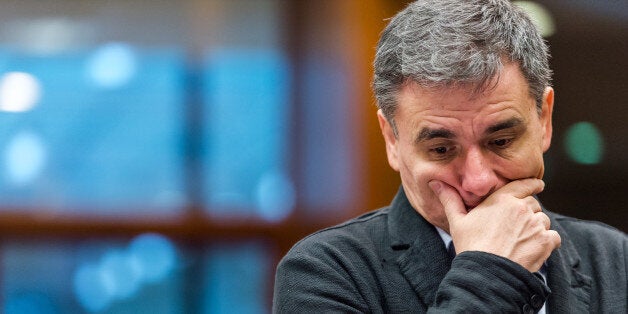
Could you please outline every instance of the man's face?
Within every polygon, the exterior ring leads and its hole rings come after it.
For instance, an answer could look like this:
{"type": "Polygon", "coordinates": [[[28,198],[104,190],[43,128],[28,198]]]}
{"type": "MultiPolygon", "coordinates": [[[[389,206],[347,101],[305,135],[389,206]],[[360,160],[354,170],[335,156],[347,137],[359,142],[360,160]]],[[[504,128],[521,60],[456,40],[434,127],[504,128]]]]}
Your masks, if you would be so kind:
{"type": "Polygon", "coordinates": [[[398,105],[394,119],[399,135],[394,135],[392,127],[380,111],[378,117],[385,140],[388,158],[391,167],[400,173],[402,184],[410,202],[416,210],[432,224],[448,231],[449,227],[442,205],[428,185],[431,180],[439,180],[457,189],[467,209],[471,210],[492,193],[511,181],[526,178],[542,178],[544,173],[543,154],[550,146],[552,131],[551,120],[553,104],[553,91],[549,86],[544,94],[542,112],[538,112],[535,101],[529,92],[529,87],[516,63],[508,63],[503,68],[496,86],[474,96],[468,87],[427,89],[413,83],[405,84],[398,96],[398,105]]]}

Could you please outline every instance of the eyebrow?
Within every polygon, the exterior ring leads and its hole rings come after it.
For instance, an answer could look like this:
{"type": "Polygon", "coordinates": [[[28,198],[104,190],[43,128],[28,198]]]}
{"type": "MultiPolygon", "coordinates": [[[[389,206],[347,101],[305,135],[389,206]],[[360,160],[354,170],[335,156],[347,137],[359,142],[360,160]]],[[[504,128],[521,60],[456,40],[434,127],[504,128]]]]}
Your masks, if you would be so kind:
{"type": "Polygon", "coordinates": [[[497,132],[501,130],[512,128],[519,126],[523,124],[523,120],[519,119],[521,118],[514,117],[505,121],[497,123],[497,124],[491,126],[486,129],[485,134],[489,134],[497,132]]]}
{"type": "Polygon", "coordinates": [[[455,137],[454,133],[449,130],[445,129],[432,129],[425,127],[426,128],[422,128],[417,137],[415,142],[418,143],[423,141],[430,140],[436,138],[440,138],[451,139],[455,137]]]}
{"type": "MultiPolygon", "coordinates": [[[[421,129],[415,141],[417,143],[418,143],[436,138],[440,138],[449,139],[455,138],[455,134],[451,131],[446,129],[433,129],[425,127],[421,129]]],[[[485,134],[489,134],[497,132],[501,130],[512,128],[519,126],[523,124],[523,120],[519,118],[514,117],[507,120],[498,123],[491,126],[486,129],[485,134]]]]}

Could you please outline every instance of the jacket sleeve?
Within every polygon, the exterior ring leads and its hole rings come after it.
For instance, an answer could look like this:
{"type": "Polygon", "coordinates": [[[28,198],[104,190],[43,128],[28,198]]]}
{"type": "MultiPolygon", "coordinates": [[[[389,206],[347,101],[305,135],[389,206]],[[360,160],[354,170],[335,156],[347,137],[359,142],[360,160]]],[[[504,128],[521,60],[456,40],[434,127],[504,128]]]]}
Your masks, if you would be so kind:
{"type": "MultiPolygon", "coordinates": [[[[513,313],[531,313],[539,311],[549,294],[549,290],[542,280],[519,265],[502,257],[482,252],[463,252],[454,259],[451,269],[440,284],[433,303],[427,308],[407,308],[409,312],[448,313],[488,312],[513,313]]],[[[384,304],[374,305],[375,296],[365,295],[364,283],[355,281],[360,276],[350,269],[351,261],[341,259],[343,254],[314,254],[310,252],[293,250],[280,262],[276,273],[273,303],[273,313],[320,313],[324,312],[353,313],[373,313],[394,312],[401,309],[387,309],[384,304]]]]}
{"type": "Polygon", "coordinates": [[[273,303],[273,313],[362,313],[373,312],[368,309],[355,284],[343,269],[336,263],[329,260],[324,256],[316,256],[302,252],[290,251],[278,265],[275,280],[273,303]]]}
{"type": "Polygon", "coordinates": [[[519,264],[502,257],[488,253],[471,251],[461,253],[453,260],[451,268],[439,286],[434,302],[428,311],[430,313],[465,313],[469,312],[506,313],[535,313],[539,311],[549,296],[550,291],[540,275],[531,273],[519,264]]]}

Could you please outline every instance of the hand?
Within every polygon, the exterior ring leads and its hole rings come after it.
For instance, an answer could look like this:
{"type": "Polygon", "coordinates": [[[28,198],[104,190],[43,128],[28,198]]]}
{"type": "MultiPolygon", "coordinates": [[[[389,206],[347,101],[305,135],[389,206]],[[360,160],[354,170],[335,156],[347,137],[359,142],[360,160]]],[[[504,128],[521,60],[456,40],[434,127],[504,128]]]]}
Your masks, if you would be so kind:
{"type": "Polygon", "coordinates": [[[561,240],[559,235],[555,230],[550,230],[550,218],[542,212],[540,204],[532,197],[543,190],[544,182],[538,179],[522,179],[510,182],[492,194],[471,211],[467,212],[461,197],[454,188],[440,181],[435,180],[430,182],[430,186],[441,202],[448,220],[450,231],[457,253],[470,250],[487,252],[507,258],[521,265],[532,273],[539,270],[552,251],[560,246],[561,240]]]}

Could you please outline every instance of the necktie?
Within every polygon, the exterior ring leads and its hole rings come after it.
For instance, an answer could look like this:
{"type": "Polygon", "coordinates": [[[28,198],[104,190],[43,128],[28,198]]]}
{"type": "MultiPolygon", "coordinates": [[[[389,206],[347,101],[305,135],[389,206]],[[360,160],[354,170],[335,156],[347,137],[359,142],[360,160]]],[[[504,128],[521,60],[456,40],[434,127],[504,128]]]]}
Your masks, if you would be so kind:
{"type": "Polygon", "coordinates": [[[452,260],[456,255],[455,248],[453,242],[454,241],[450,241],[450,242],[447,248],[448,253],[452,260]]]}

